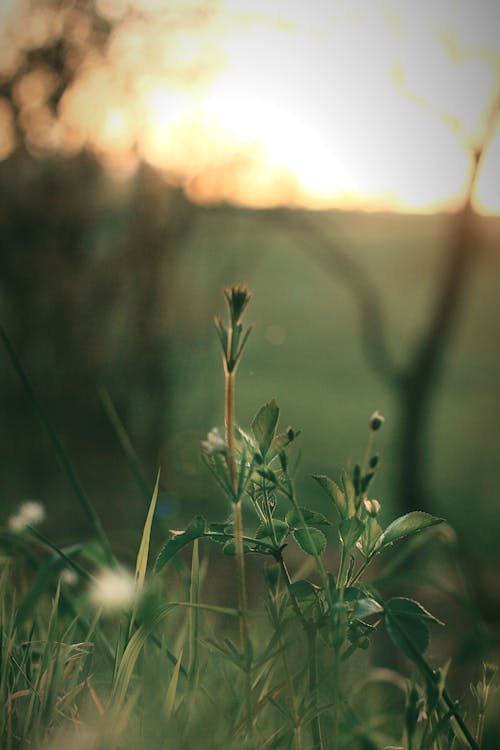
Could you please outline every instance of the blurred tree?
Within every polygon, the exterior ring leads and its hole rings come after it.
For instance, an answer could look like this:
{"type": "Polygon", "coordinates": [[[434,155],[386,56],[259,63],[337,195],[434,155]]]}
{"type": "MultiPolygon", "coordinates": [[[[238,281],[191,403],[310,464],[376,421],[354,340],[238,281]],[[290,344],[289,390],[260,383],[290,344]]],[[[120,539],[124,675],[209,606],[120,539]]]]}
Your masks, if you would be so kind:
{"type": "MultiPolygon", "coordinates": [[[[103,509],[105,518],[112,519],[127,498],[115,491],[117,474],[112,436],[91,383],[96,379],[109,385],[118,410],[140,445],[148,475],[153,477],[167,430],[168,403],[170,398],[168,344],[171,327],[172,264],[192,229],[194,209],[181,190],[170,186],[151,168],[143,164],[129,183],[111,178],[89,150],[59,151],[51,141],[61,97],[76,75],[83,51],[76,27],[85,28],[85,53],[102,51],[110,35],[112,27],[95,12],[93,2],[47,0],[33,4],[33,13],[40,13],[41,33],[19,51],[12,70],[0,77],[0,96],[10,109],[15,137],[11,154],[0,163],[0,308],[4,324],[52,419],[67,441],[77,463],[83,456],[98,495],[111,498],[103,509]],[[45,81],[42,98],[36,99],[36,75],[45,81]]],[[[23,465],[30,467],[29,478],[22,470],[4,475],[2,494],[15,502],[15,491],[34,494],[42,487],[50,496],[53,485],[53,466],[40,451],[40,432],[26,428],[33,416],[26,414],[25,397],[15,379],[4,369],[5,414],[1,429],[2,455],[13,462],[21,455],[23,465]]],[[[76,522],[69,516],[59,524],[70,529],[76,522]]],[[[144,506],[131,503],[141,520],[144,506]]]]}

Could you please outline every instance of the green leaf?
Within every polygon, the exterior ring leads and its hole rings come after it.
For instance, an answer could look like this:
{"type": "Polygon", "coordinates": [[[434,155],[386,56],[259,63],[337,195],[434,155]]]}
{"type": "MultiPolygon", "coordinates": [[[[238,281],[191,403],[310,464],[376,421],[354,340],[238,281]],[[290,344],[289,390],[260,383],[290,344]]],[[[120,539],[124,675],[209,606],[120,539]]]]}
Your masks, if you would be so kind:
{"type": "MultiPolygon", "coordinates": [[[[289,527],[287,523],[279,519],[272,519],[272,525],[277,538],[279,540],[289,531],[289,527]]],[[[255,533],[255,537],[258,539],[267,537],[272,539],[271,533],[267,525],[268,524],[260,524],[255,533]]]]}
{"type": "Polygon", "coordinates": [[[269,458],[273,457],[279,453],[297,438],[300,434],[302,430],[293,430],[290,428],[285,432],[276,434],[273,439],[270,447],[269,454],[269,458]]]}
{"type": "Polygon", "coordinates": [[[227,354],[228,334],[226,327],[218,316],[214,317],[214,322],[224,355],[227,354]]]}
{"type": "Polygon", "coordinates": [[[353,616],[359,619],[362,619],[371,616],[371,615],[383,612],[383,608],[377,601],[369,597],[356,600],[354,605],[353,616]]]}
{"type": "Polygon", "coordinates": [[[313,474],[312,476],[318,483],[331,499],[341,519],[346,518],[348,514],[347,511],[347,501],[345,495],[335,482],[326,475],[319,475],[313,474]]]}
{"type": "Polygon", "coordinates": [[[279,408],[275,400],[273,399],[260,407],[251,424],[252,431],[258,443],[263,459],[265,457],[274,437],[276,427],[279,416],[279,408]]]}
{"type": "Polygon", "coordinates": [[[361,538],[355,543],[365,557],[369,557],[377,547],[378,541],[382,533],[382,530],[376,518],[372,517],[367,517],[365,521],[365,528],[361,538]]]}
{"type": "Polygon", "coordinates": [[[339,534],[344,545],[348,550],[352,547],[364,531],[365,525],[363,521],[354,515],[353,517],[344,519],[339,526],[339,534]]]}
{"type": "Polygon", "coordinates": [[[322,554],[326,547],[326,538],[323,532],[313,527],[303,526],[296,529],[293,532],[294,539],[304,552],[310,555],[317,556],[322,554]]]}
{"type": "Polygon", "coordinates": [[[142,588],[145,578],[149,553],[151,529],[159,490],[160,470],[159,468],[149,509],[143,530],[141,541],[136,561],[136,578],[139,588],[142,588]]]}
{"type": "Polygon", "coordinates": [[[196,515],[183,532],[173,532],[173,536],[168,539],[162,548],[156,561],[155,568],[155,572],[159,572],[174,556],[181,549],[195,539],[203,537],[206,530],[206,521],[201,515],[196,515]]]}
{"type": "Polygon", "coordinates": [[[385,615],[384,622],[387,633],[393,642],[410,660],[415,661],[427,648],[429,641],[429,635],[426,621],[431,621],[441,624],[442,623],[417,602],[411,599],[400,597],[395,597],[387,602],[385,606],[385,615]]]}
{"type": "Polygon", "coordinates": [[[294,509],[291,510],[286,514],[285,519],[289,527],[294,528],[305,524],[310,525],[331,525],[331,522],[322,514],[304,507],[300,507],[298,510],[294,509]]]}
{"type": "Polygon", "coordinates": [[[341,475],[342,483],[344,488],[344,492],[347,499],[347,513],[349,517],[353,516],[356,511],[356,494],[354,486],[352,481],[349,477],[346,471],[344,470],[341,475]]]}
{"type": "Polygon", "coordinates": [[[315,599],[318,591],[320,591],[320,587],[305,579],[300,579],[300,580],[293,582],[290,587],[291,591],[298,600],[306,600],[315,599]]]}
{"type": "Polygon", "coordinates": [[[424,529],[444,522],[444,519],[436,517],[421,511],[414,511],[398,518],[388,526],[379,538],[377,546],[377,552],[387,546],[401,539],[418,533],[424,529]]]}
{"type": "Polygon", "coordinates": [[[385,607],[386,613],[389,608],[390,614],[403,617],[412,617],[433,622],[440,625],[445,624],[433,615],[418,602],[412,599],[405,597],[394,597],[386,603],[385,607]]]}

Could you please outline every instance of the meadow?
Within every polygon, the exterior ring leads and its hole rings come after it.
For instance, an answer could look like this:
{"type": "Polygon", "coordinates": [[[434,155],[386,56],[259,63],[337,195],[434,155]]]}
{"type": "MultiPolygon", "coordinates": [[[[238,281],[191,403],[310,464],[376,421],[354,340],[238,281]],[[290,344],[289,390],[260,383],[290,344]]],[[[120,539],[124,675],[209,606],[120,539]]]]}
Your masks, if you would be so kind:
{"type": "MultiPolygon", "coordinates": [[[[309,399],[319,401],[317,411],[297,425],[297,413],[287,407],[293,380],[298,398],[306,391],[297,372],[263,405],[255,404],[248,419],[239,419],[248,407],[239,392],[255,395],[254,374],[267,357],[251,358],[253,331],[242,326],[248,303],[257,317],[259,293],[252,300],[244,286],[226,288],[227,317],[215,318],[222,351],[223,369],[213,336],[207,344],[214,372],[187,358],[186,372],[204,372],[203,388],[218,390],[223,418],[202,442],[197,482],[205,487],[210,473],[219,489],[217,505],[205,502],[211,491],[200,492],[187,526],[169,532],[172,510],[159,506],[160,472],[152,494],[132,450],[125,456],[149,510],[141,533],[128,530],[135,546],[119,556],[81,484],[8,338],[4,338],[6,352],[74,491],[75,498],[93,530],[92,539],[61,547],[38,528],[45,511],[36,503],[25,505],[9,518],[3,535],[2,697],[5,707],[1,734],[5,747],[176,747],[411,748],[495,747],[498,729],[492,712],[486,721],[496,669],[479,649],[458,668],[450,662],[450,651],[461,641],[461,617],[455,617],[452,632],[443,637],[442,611],[450,614],[449,599],[462,614],[471,606],[455,572],[454,537],[441,516],[416,511],[394,519],[378,484],[375,500],[372,488],[379,471],[389,420],[378,411],[366,410],[355,429],[358,445],[341,438],[342,414],[337,414],[325,456],[314,454],[314,471],[299,457],[308,450],[304,422],[314,429],[326,402],[320,389],[309,384],[309,399]],[[346,471],[331,470],[336,440],[343,446],[346,471]],[[415,591],[429,599],[437,613],[415,598],[415,591]]],[[[295,333],[287,318],[267,317],[267,347],[295,333]]],[[[179,378],[194,400],[187,403],[180,387],[177,418],[196,413],[197,392],[188,376],[179,378]]],[[[322,350],[316,328],[302,319],[301,345],[307,341],[310,357],[322,350]]],[[[115,420],[116,441],[125,448],[127,435],[115,420]]],[[[258,271],[276,289],[276,276],[258,271]]],[[[190,298],[200,299],[191,277],[190,298]]],[[[355,423],[356,410],[344,406],[355,423]]],[[[263,298],[270,307],[273,294],[263,298]]]]}

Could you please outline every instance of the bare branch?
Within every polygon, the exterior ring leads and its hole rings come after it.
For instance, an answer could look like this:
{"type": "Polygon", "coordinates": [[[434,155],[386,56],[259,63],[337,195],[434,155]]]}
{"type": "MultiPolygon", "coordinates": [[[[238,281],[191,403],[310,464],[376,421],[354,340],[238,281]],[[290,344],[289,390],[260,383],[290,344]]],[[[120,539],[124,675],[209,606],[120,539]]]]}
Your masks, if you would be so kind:
{"type": "Polygon", "coordinates": [[[399,369],[389,353],[387,344],[386,329],[379,291],[367,272],[345,250],[340,248],[329,232],[317,222],[313,222],[304,211],[285,209],[275,209],[261,212],[262,217],[294,236],[301,250],[307,252],[332,278],[342,280],[350,289],[357,303],[362,344],[368,361],[374,370],[381,378],[390,383],[399,383],[400,377],[399,369]]]}

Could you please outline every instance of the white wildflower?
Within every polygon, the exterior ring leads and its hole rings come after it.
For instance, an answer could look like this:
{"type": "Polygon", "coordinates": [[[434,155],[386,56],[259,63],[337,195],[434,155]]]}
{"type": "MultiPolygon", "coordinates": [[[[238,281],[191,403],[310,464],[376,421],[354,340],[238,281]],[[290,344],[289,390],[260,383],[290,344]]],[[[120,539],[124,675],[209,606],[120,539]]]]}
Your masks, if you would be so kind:
{"type": "Polygon", "coordinates": [[[223,452],[226,446],[224,440],[220,434],[218,428],[214,427],[208,432],[206,440],[202,441],[202,446],[205,451],[208,455],[211,455],[218,452],[223,452]]]}
{"type": "Polygon", "coordinates": [[[38,525],[44,521],[46,516],[45,510],[43,506],[39,501],[33,500],[29,500],[22,503],[17,513],[10,516],[8,520],[8,527],[11,532],[18,533],[24,530],[28,526],[34,526],[38,525]]]}
{"type": "Polygon", "coordinates": [[[60,578],[61,582],[69,586],[74,586],[78,583],[79,577],[75,570],[71,568],[66,568],[60,573],[60,578]]]}
{"type": "Polygon", "coordinates": [[[105,611],[110,612],[123,609],[128,609],[133,605],[138,593],[136,581],[133,575],[124,569],[115,570],[107,569],[100,572],[94,581],[91,586],[90,593],[91,599],[94,605],[101,608],[105,611]]]}

